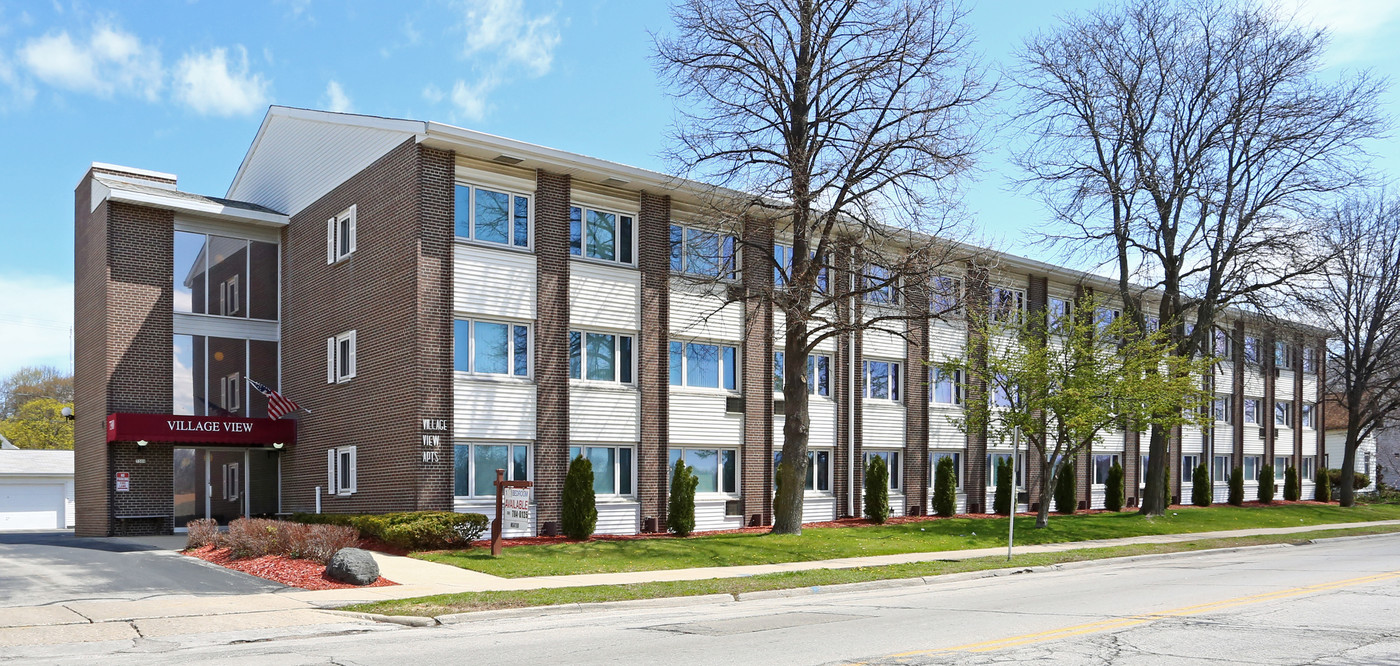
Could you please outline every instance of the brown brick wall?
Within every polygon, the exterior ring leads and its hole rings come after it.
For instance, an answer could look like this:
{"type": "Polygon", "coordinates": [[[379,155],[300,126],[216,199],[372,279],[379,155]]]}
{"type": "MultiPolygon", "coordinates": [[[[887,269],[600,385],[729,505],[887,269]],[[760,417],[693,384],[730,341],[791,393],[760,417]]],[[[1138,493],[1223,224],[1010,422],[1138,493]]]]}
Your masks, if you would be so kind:
{"type": "MultiPolygon", "coordinates": [[[[986,494],[988,474],[986,462],[988,437],[985,425],[979,432],[968,433],[964,465],[965,469],[963,486],[965,490],[968,513],[988,511],[992,508],[988,504],[986,494]]],[[[964,281],[964,310],[970,321],[974,318],[984,316],[990,305],[990,292],[987,267],[970,264],[964,281]]],[[[985,371],[987,348],[986,336],[972,326],[968,331],[966,348],[969,362],[985,371]]],[[[987,389],[986,383],[980,378],[982,371],[966,379],[967,402],[971,405],[986,399],[987,389]]]]}
{"type": "Polygon", "coordinates": [[[929,466],[929,420],[930,386],[929,345],[930,325],[928,316],[929,290],[925,284],[906,285],[906,306],[911,317],[906,322],[907,338],[903,394],[906,407],[904,473],[903,486],[906,496],[906,514],[926,515],[929,502],[930,471],[929,466]]]}
{"type": "Polygon", "coordinates": [[[105,437],[107,361],[107,295],[106,281],[107,245],[107,204],[103,203],[94,211],[90,211],[91,182],[85,176],[75,191],[74,408],[75,420],[74,436],[76,532],[79,536],[105,536],[109,533],[110,503],[108,476],[108,449],[105,437]]]}
{"type": "MultiPolygon", "coordinates": [[[[862,516],[860,481],[862,477],[859,458],[852,466],[854,444],[851,435],[854,408],[859,404],[861,392],[859,385],[852,382],[861,375],[858,366],[853,374],[852,366],[859,363],[859,350],[851,335],[841,335],[836,338],[836,351],[832,393],[837,406],[837,440],[833,464],[833,486],[836,492],[837,512],[840,517],[862,516]]],[[[836,317],[838,322],[851,322],[852,310],[850,299],[838,297],[849,291],[850,275],[849,247],[841,244],[831,253],[832,261],[830,284],[836,296],[836,317]]]]}
{"type": "Polygon", "coordinates": [[[569,317],[569,210],[571,194],[570,176],[538,171],[535,204],[535,247],[537,266],[537,316],[534,365],[537,388],[536,444],[534,454],[534,478],[539,527],[543,531],[546,523],[557,523],[560,519],[562,489],[568,463],[569,423],[569,354],[568,339],[569,317]]]}
{"type": "MultiPolygon", "coordinates": [[[[1256,428],[1261,426],[1244,423],[1244,383],[1245,365],[1243,361],[1244,331],[1244,320],[1236,320],[1232,335],[1237,352],[1233,358],[1232,396],[1233,394],[1235,418],[1232,434],[1231,469],[1242,466],[1244,439],[1247,428],[1256,428]]],[[[1213,458],[1210,462],[1212,473],[1214,473],[1213,458]]],[[[1260,418],[1262,423],[1263,416],[1261,413],[1260,418]]],[[[1215,479],[1217,483],[1223,480],[1215,479]]],[[[1217,454],[1213,451],[1212,456],[1217,454]]]]}
{"type": "Polygon", "coordinates": [[[637,380],[640,397],[640,439],[637,460],[637,494],[642,518],[656,517],[658,530],[664,529],[667,509],[669,418],[669,301],[670,288],[669,229],[671,200],[669,196],[642,193],[640,205],[637,260],[641,275],[641,328],[639,332],[637,380]]]}
{"type": "MultiPolygon", "coordinates": [[[[1278,432],[1274,417],[1274,411],[1276,402],[1275,391],[1277,384],[1275,357],[1276,332],[1270,328],[1264,335],[1262,345],[1262,369],[1264,384],[1264,395],[1262,411],[1260,418],[1265,435],[1264,442],[1263,465],[1272,464],[1272,458],[1275,447],[1275,442],[1278,432]]],[[[1253,500],[1253,497],[1247,497],[1248,500],[1253,500]]]]}
{"type": "MultiPolygon", "coordinates": [[[[773,402],[772,398],[774,342],[772,293],[773,285],[772,259],[774,244],[774,229],[771,221],[751,219],[745,221],[742,243],[742,286],[747,297],[744,303],[744,343],[741,350],[740,384],[744,398],[744,438],[741,448],[741,495],[745,525],[767,525],[772,523],[773,475],[773,402]]],[[[799,358],[792,362],[806,362],[799,358]]]]}
{"type": "MultiPolygon", "coordinates": [[[[1031,275],[1029,279],[1027,290],[1027,312],[1032,321],[1048,323],[1048,277],[1031,275]]],[[[1038,463],[1039,453],[1028,441],[1022,449],[1026,452],[1025,487],[1028,494],[1028,509],[1030,503],[1038,503],[1042,472],[1038,463]]],[[[1042,412],[1040,419],[1040,436],[1043,442],[1047,429],[1045,416],[1042,412]]]]}

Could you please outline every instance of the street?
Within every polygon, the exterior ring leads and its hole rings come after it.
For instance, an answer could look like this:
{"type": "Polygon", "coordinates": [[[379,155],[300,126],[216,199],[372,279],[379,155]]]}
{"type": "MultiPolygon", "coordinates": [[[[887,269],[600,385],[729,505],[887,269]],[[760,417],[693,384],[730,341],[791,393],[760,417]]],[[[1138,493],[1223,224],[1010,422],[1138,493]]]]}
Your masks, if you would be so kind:
{"type": "Polygon", "coordinates": [[[193,635],[176,643],[153,639],[37,649],[19,656],[77,664],[99,655],[111,663],[171,664],[212,661],[267,664],[544,663],[806,664],[839,663],[913,664],[1050,662],[1072,664],[1305,663],[1400,664],[1400,537],[1388,536],[1090,566],[1059,571],[920,586],[675,607],[492,614],[467,623],[426,628],[375,625],[370,632],[263,640],[244,635],[239,643],[220,645],[193,635]]]}

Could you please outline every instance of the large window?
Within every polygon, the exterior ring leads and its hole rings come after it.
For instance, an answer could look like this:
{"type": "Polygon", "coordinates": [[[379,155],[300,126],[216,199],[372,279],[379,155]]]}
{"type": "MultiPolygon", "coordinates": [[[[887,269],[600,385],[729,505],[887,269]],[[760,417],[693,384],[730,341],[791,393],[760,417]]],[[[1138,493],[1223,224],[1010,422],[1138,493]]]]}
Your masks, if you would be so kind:
{"type": "Polygon", "coordinates": [[[1227,484],[1231,472],[1231,457],[1227,455],[1216,455],[1213,459],[1213,472],[1212,479],[1214,484],[1227,484]]]}
{"type": "MultiPolygon", "coordinates": [[[[774,244],[774,285],[781,286],[788,284],[793,264],[793,249],[790,245],[774,244]]],[[[817,290],[824,293],[828,290],[828,270],[824,265],[818,273],[816,283],[817,290]]],[[[674,261],[674,248],[675,238],[673,230],[672,244],[673,250],[673,263],[674,261]]],[[[815,260],[815,249],[810,254],[815,260]]]]}
{"type": "Polygon", "coordinates": [[[1249,336],[1244,337],[1244,362],[1251,364],[1259,364],[1261,359],[1260,347],[1261,347],[1260,341],[1257,337],[1249,336]]]}
{"type": "Polygon", "coordinates": [[[1024,290],[1001,287],[992,287],[990,297],[990,317],[993,322],[1013,324],[1019,322],[1025,307],[1025,294],[1024,290]]]}
{"type": "Polygon", "coordinates": [[[1110,471],[1113,465],[1119,464],[1119,454],[1097,454],[1093,456],[1093,483],[1096,485],[1103,485],[1107,483],[1110,471]]]}
{"type": "Polygon", "coordinates": [[[573,205],[570,209],[570,253],[592,259],[629,265],[633,264],[634,219],[631,215],[602,211],[573,205]]]}
{"type": "Polygon", "coordinates": [[[1182,465],[1181,478],[1183,483],[1189,483],[1193,481],[1195,472],[1199,464],[1199,455],[1182,455],[1182,465]]]}
{"type": "Polygon", "coordinates": [[[894,305],[898,302],[897,284],[898,280],[888,268],[878,265],[872,264],[866,267],[864,278],[865,301],[874,304],[894,305]]]}
{"type": "Polygon", "coordinates": [[[1303,481],[1315,481],[1315,471],[1316,465],[1314,456],[1303,456],[1301,460],[1300,473],[1300,479],[1303,481]]]}
{"type": "Polygon", "coordinates": [[[173,335],[172,413],[181,415],[265,418],[267,414],[267,399],[256,391],[250,390],[246,380],[252,379],[276,390],[279,378],[278,342],[188,335],[173,335]]]}
{"type": "Polygon", "coordinates": [[[670,344],[670,384],[674,386],[683,386],[713,388],[721,388],[732,391],[737,390],[737,347],[673,341],[670,344]]]}
{"type": "Polygon", "coordinates": [[[1231,338],[1227,331],[1220,329],[1215,329],[1213,339],[1213,351],[1215,356],[1222,360],[1227,361],[1231,360],[1231,354],[1233,347],[1231,338]]]}
{"type": "Polygon", "coordinates": [[[1258,481],[1263,463],[1263,456],[1252,455],[1243,457],[1243,473],[1244,481],[1258,481]]]}
{"type": "Polygon", "coordinates": [[[901,451],[895,450],[876,450],[868,449],[864,452],[863,461],[863,470],[869,468],[870,461],[874,458],[881,458],[885,463],[888,473],[888,489],[893,490],[900,490],[902,481],[901,451]]]}
{"type": "Polygon", "coordinates": [[[594,478],[593,487],[595,495],[614,495],[625,496],[633,494],[634,462],[634,448],[629,446],[571,446],[569,450],[570,461],[581,456],[591,462],[594,478]]]}
{"type": "Polygon", "coordinates": [[[1305,374],[1315,374],[1317,369],[1317,357],[1315,348],[1305,347],[1302,350],[1302,369],[1305,374]]]}
{"type": "Polygon", "coordinates": [[[570,358],[570,378],[629,384],[633,382],[633,336],[583,331],[569,331],[570,358]]]}
{"type": "Polygon", "coordinates": [[[278,244],[176,230],[173,243],[174,275],[173,295],[175,312],[271,320],[278,319],[278,287],[279,261],[278,244]]]}
{"type": "Polygon", "coordinates": [[[530,327],[526,325],[461,319],[454,320],[454,367],[456,371],[478,374],[507,375],[526,377],[530,375],[531,343],[530,327]]]}
{"type": "Polygon", "coordinates": [[[1291,370],[1293,361],[1293,346],[1284,341],[1276,341],[1274,351],[1274,364],[1276,368],[1283,370],[1291,370]]]}
{"type": "MultiPolygon", "coordinates": [[[[830,462],[832,454],[831,450],[809,449],[807,456],[807,466],[804,487],[806,491],[825,492],[830,492],[830,462]]],[[[775,484],[777,465],[783,460],[781,451],[774,453],[775,484]]]]}
{"type": "Polygon", "coordinates": [[[1243,406],[1245,424],[1260,424],[1260,413],[1262,410],[1262,400],[1255,398],[1245,398],[1243,406]]]}
{"type": "MultiPolygon", "coordinates": [[[[830,375],[831,357],[824,355],[809,355],[807,359],[807,369],[806,373],[808,393],[812,395],[830,396],[830,375]]],[[[784,377],[785,367],[784,362],[785,352],[774,352],[774,392],[782,392],[784,388],[784,377]]]]}
{"type": "Polygon", "coordinates": [[[1274,403],[1275,419],[1275,424],[1279,426],[1292,427],[1293,423],[1293,403],[1290,401],[1277,401],[1274,403]]]}
{"type": "Polygon", "coordinates": [[[1289,458],[1285,456],[1276,456],[1274,459],[1274,479],[1279,482],[1281,482],[1285,480],[1287,466],[1289,465],[1289,458]]]}
{"type": "Polygon", "coordinates": [[[962,469],[959,451],[930,451],[929,483],[929,487],[934,487],[936,480],[938,465],[943,458],[951,458],[956,477],[956,488],[962,488],[962,469]]]}
{"type": "Polygon", "coordinates": [[[456,184],[455,189],[454,216],[455,235],[461,238],[527,249],[531,244],[531,202],[528,196],[483,188],[464,184],[456,184]]]}
{"type": "Polygon", "coordinates": [[[524,444],[496,444],[474,443],[454,445],[454,486],[456,496],[494,497],[496,493],[495,482],[497,469],[504,470],[504,479],[512,481],[528,481],[531,477],[530,445],[524,444]]]}
{"type": "Polygon", "coordinates": [[[900,402],[901,370],[901,364],[897,362],[866,360],[864,364],[864,397],[870,399],[889,400],[895,402],[900,402]]]}
{"type": "Polygon", "coordinates": [[[935,367],[930,369],[930,382],[931,386],[930,399],[934,404],[953,405],[959,405],[963,404],[964,390],[960,369],[950,374],[944,372],[941,368],[935,367]]]}
{"type": "Polygon", "coordinates": [[[687,466],[691,467],[698,480],[696,493],[737,493],[737,480],[738,470],[736,449],[720,449],[683,447],[669,449],[668,469],[674,469],[676,461],[683,456],[687,466]]]}
{"type": "Polygon", "coordinates": [[[962,295],[962,283],[960,279],[947,276],[937,276],[932,279],[930,289],[930,313],[936,317],[940,315],[947,316],[957,315],[961,307],[962,295]]]}
{"type": "Polygon", "coordinates": [[[1228,424],[1232,422],[1232,413],[1233,397],[1228,395],[1217,395],[1213,403],[1213,416],[1215,421],[1228,424]]]}
{"type": "Polygon", "coordinates": [[[1101,334],[1107,331],[1112,324],[1121,316],[1121,311],[1113,308],[1100,307],[1095,310],[1094,319],[1096,330],[1101,334]]]}
{"type": "Polygon", "coordinates": [[[1306,403],[1302,405],[1301,423],[1301,427],[1306,428],[1316,428],[1316,409],[1314,404],[1306,403]]]}
{"type": "Polygon", "coordinates": [[[729,279],[733,278],[738,268],[735,237],[708,230],[680,226],[673,224],[670,228],[670,261],[672,271],[708,277],[729,279]]]}
{"type": "Polygon", "coordinates": [[[1050,297],[1047,302],[1047,322],[1049,330],[1053,332],[1064,333],[1068,331],[1071,324],[1072,304],[1069,299],[1050,297]]]}

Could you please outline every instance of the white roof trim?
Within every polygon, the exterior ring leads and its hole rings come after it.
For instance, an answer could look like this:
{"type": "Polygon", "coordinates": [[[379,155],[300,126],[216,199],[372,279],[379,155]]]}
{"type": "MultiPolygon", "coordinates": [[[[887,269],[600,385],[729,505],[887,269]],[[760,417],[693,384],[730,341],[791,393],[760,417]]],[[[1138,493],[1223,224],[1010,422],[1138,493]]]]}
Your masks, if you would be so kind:
{"type": "Polygon", "coordinates": [[[103,201],[108,200],[134,204],[181,212],[232,219],[245,222],[282,227],[289,223],[289,216],[222,205],[211,201],[195,201],[179,197],[165,196],[149,192],[130,190],[119,187],[117,183],[110,184],[94,179],[91,203],[93,209],[103,201]]]}
{"type": "MultiPolygon", "coordinates": [[[[173,181],[178,181],[177,176],[173,174],[138,168],[99,162],[92,162],[89,168],[97,168],[112,171],[123,172],[138,176],[145,176],[153,178],[167,179],[173,181]]],[[[163,183],[153,183],[157,186],[169,186],[169,184],[163,183]]],[[[105,176],[109,176],[113,174],[102,174],[105,176]]]]}

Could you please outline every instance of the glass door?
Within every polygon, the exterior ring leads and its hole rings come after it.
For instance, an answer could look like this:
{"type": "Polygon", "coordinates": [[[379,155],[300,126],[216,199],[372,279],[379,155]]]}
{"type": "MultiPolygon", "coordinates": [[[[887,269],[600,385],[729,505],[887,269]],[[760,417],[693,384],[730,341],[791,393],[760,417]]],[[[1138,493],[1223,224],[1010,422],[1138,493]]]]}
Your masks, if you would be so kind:
{"type": "Polygon", "coordinates": [[[227,525],[229,521],[246,515],[245,502],[245,494],[246,450],[212,450],[207,450],[207,487],[208,517],[214,519],[221,525],[227,525]]]}
{"type": "Polygon", "coordinates": [[[262,449],[213,449],[175,448],[173,470],[174,527],[178,530],[185,530],[189,521],[211,517],[223,526],[233,519],[246,516],[273,517],[279,509],[280,481],[280,452],[262,449]]]}
{"type": "Polygon", "coordinates": [[[205,462],[204,451],[191,448],[174,448],[173,478],[174,506],[174,527],[178,530],[184,530],[189,522],[207,517],[207,508],[204,500],[205,462]]]}

